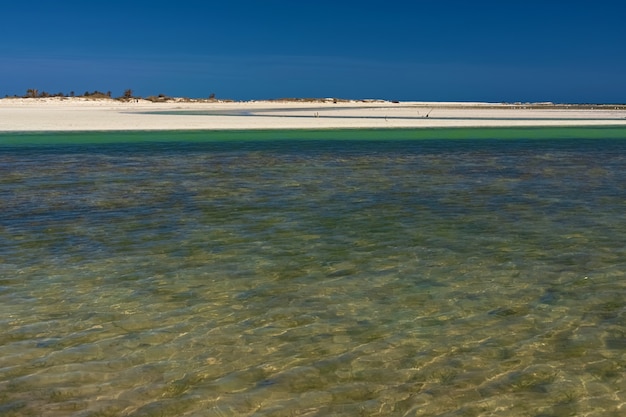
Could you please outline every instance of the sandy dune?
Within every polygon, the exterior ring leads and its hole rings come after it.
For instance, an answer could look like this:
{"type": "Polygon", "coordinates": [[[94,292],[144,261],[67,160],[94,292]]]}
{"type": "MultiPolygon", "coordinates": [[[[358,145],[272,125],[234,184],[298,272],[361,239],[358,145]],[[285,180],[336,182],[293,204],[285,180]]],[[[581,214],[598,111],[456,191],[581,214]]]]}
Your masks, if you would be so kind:
{"type": "Polygon", "coordinates": [[[482,103],[446,103],[408,102],[396,103],[380,101],[315,101],[311,102],[291,101],[215,102],[170,101],[165,103],[154,103],[144,100],[125,102],[113,100],[90,100],[82,98],[41,98],[34,99],[6,98],[0,100],[0,132],[34,131],[165,130],[207,129],[211,130],[368,128],[468,127],[473,126],[560,126],[626,125],[626,106],[563,106],[546,104],[536,105],[517,105],[482,103]]]}

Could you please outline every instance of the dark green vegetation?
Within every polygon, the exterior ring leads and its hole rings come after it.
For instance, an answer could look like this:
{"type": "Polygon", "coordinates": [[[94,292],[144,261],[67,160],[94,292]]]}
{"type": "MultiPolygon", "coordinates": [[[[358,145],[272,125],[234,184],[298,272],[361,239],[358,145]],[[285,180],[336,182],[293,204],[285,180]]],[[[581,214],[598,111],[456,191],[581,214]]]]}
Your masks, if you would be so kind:
{"type": "MultiPolygon", "coordinates": [[[[68,94],[62,92],[52,93],[47,91],[30,88],[25,92],[27,93],[20,98],[44,98],[54,97],[63,98],[80,97],[92,99],[112,99],[114,98],[111,91],[104,92],[97,90],[91,91],[93,92],[86,91],[82,94],[78,94],[74,91],[70,91],[68,94]]],[[[164,94],[151,95],[144,98],[134,94],[133,89],[126,89],[121,96],[115,97],[116,100],[126,101],[136,99],[143,99],[155,102],[164,102],[173,99],[173,98],[164,94]]],[[[215,93],[211,93],[208,98],[208,100],[216,100],[215,93]]],[[[18,96],[13,96],[13,98],[19,98],[18,96]]],[[[4,98],[11,98],[8,95],[4,98]]]]}

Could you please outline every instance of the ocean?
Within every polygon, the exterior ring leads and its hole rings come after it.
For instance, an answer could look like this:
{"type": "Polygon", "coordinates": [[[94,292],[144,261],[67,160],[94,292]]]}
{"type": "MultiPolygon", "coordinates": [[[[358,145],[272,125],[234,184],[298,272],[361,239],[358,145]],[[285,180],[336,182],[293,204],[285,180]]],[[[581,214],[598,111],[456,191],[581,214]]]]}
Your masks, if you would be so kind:
{"type": "Polygon", "coordinates": [[[114,416],[618,416],[626,409],[626,127],[582,128],[480,128],[397,130],[102,132],[0,134],[0,416],[114,416]]]}

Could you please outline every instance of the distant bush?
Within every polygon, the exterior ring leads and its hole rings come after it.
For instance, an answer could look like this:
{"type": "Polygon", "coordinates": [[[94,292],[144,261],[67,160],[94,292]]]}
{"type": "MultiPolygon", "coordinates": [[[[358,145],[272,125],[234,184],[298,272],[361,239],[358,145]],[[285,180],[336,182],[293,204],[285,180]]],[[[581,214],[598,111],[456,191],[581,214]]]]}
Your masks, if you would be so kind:
{"type": "Polygon", "coordinates": [[[95,99],[111,98],[111,93],[110,91],[106,93],[96,90],[92,92],[91,93],[87,91],[83,94],[83,98],[84,97],[95,99]]]}
{"type": "Polygon", "coordinates": [[[132,89],[125,89],[123,95],[121,96],[116,98],[116,100],[123,101],[128,101],[140,99],[142,97],[138,97],[134,96],[133,91],[132,89]]]}
{"type": "Polygon", "coordinates": [[[62,92],[54,93],[50,93],[46,91],[42,91],[40,92],[36,89],[28,89],[24,98],[38,98],[59,97],[65,97],[65,96],[62,92]]]}
{"type": "Polygon", "coordinates": [[[163,94],[159,94],[158,96],[150,96],[146,97],[146,100],[153,102],[166,102],[171,99],[171,98],[163,94]]]}

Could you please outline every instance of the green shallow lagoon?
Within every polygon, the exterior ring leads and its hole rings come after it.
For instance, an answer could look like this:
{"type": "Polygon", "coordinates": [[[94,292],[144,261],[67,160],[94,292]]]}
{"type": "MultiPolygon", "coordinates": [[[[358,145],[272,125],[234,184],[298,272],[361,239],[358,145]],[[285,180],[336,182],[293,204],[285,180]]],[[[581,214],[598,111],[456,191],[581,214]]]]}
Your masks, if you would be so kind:
{"type": "Polygon", "coordinates": [[[624,139],[626,135],[626,126],[583,126],[581,127],[529,127],[507,128],[492,127],[476,128],[432,128],[410,129],[340,129],[318,130],[221,130],[209,131],[201,130],[179,131],[130,131],[108,132],[40,132],[0,133],[0,148],[6,146],[27,146],[54,145],[119,144],[166,142],[186,143],[231,142],[304,141],[310,140],[321,141],[331,140],[336,141],[375,141],[422,140],[481,139],[485,140],[524,139],[530,140],[537,139],[624,139]]]}
{"type": "Polygon", "coordinates": [[[422,416],[450,415],[511,416],[619,415],[626,406],[626,199],[626,130],[622,128],[546,128],[537,129],[456,129],[248,132],[157,132],[0,134],[0,416],[226,416],[359,415],[422,416]]]}

